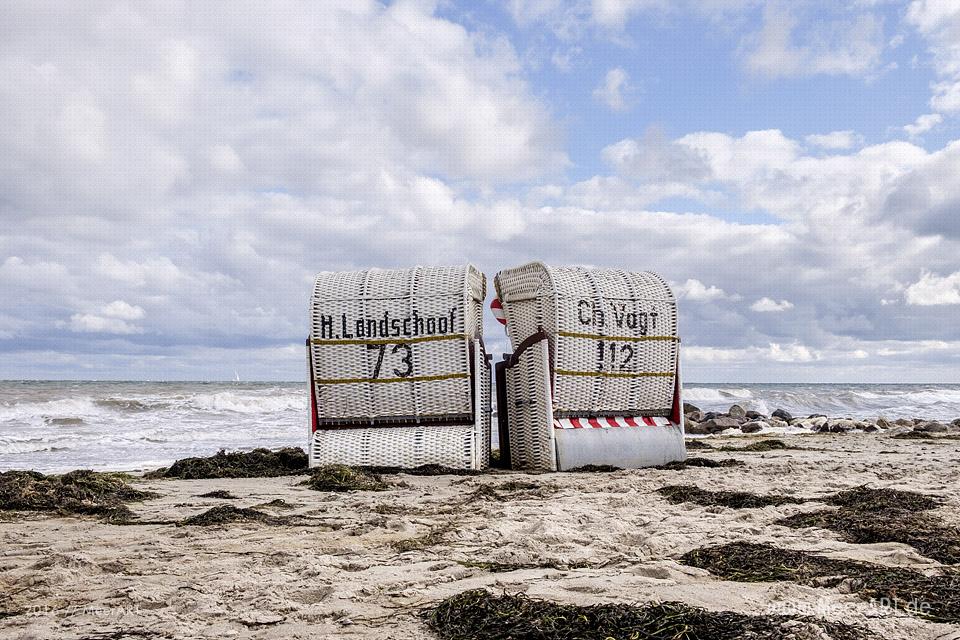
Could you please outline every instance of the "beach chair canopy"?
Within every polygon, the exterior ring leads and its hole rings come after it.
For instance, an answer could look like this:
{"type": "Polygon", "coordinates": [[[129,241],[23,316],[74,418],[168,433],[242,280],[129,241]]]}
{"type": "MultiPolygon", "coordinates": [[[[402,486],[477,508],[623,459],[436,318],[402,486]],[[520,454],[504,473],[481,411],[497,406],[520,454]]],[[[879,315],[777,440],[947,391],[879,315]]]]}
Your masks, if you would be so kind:
{"type": "Polygon", "coordinates": [[[669,416],[674,407],[679,345],[676,301],[666,281],[654,272],[580,267],[551,267],[538,261],[520,267],[503,270],[496,277],[495,286],[504,311],[507,331],[515,352],[542,330],[548,339],[552,413],[555,418],[586,416],[669,416]]]}
{"type": "Polygon", "coordinates": [[[342,272],[324,272],[316,275],[310,310],[309,356],[317,426],[446,423],[474,421],[474,389],[471,378],[482,333],[482,312],[486,289],[485,276],[471,265],[384,270],[378,269],[342,272]]]}

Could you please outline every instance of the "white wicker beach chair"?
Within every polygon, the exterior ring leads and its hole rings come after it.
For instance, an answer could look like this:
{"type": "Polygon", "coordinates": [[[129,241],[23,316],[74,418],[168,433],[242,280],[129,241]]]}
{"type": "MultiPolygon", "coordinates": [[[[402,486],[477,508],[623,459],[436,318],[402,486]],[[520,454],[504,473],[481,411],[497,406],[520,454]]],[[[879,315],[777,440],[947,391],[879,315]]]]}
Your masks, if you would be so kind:
{"type": "Polygon", "coordinates": [[[500,272],[495,279],[499,302],[514,352],[497,366],[498,385],[505,385],[505,394],[499,394],[498,413],[501,423],[501,454],[508,452],[512,468],[534,470],[563,470],[589,465],[610,465],[627,468],[659,465],[685,459],[676,303],[668,284],[655,273],[576,267],[552,267],[536,262],[500,272]]]}
{"type": "Polygon", "coordinates": [[[489,465],[491,386],[490,366],[482,340],[482,317],[486,286],[485,276],[471,265],[451,267],[418,267],[410,269],[320,273],[316,278],[311,305],[311,331],[307,343],[311,406],[309,465],[337,464],[414,467],[430,463],[457,468],[483,469],[489,465]]]}

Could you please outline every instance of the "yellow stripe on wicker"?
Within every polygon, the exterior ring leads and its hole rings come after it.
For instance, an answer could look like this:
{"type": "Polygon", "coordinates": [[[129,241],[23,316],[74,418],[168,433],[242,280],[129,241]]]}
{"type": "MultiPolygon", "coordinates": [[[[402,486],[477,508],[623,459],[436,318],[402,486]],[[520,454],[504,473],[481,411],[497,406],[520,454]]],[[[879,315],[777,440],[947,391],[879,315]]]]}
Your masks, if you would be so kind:
{"type": "Polygon", "coordinates": [[[345,384],[368,383],[386,383],[409,382],[417,382],[432,381],[463,378],[469,378],[469,374],[465,373],[452,373],[448,374],[425,376],[416,376],[392,378],[378,378],[374,379],[368,378],[321,379],[316,381],[320,385],[345,384]]]}
{"type": "Polygon", "coordinates": [[[621,341],[672,341],[679,342],[679,337],[675,336],[607,336],[591,334],[562,331],[558,331],[558,335],[565,337],[592,339],[600,340],[621,341]]]}
{"type": "Polygon", "coordinates": [[[311,344],[322,345],[376,344],[383,344],[414,343],[455,339],[466,340],[470,338],[462,334],[447,334],[445,335],[438,335],[414,337],[407,337],[399,336],[394,338],[382,339],[327,339],[311,338],[311,344]]]}
{"type": "Polygon", "coordinates": [[[622,378],[660,377],[671,377],[675,374],[671,372],[619,372],[585,371],[556,370],[556,375],[595,377],[622,378]]]}

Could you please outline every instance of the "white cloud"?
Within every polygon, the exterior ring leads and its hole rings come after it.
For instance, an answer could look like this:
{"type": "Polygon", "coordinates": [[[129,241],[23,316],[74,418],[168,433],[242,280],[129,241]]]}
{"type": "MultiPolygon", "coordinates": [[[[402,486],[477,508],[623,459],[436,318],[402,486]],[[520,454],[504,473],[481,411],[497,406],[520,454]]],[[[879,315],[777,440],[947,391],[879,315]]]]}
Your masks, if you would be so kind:
{"type": "Polygon", "coordinates": [[[918,281],[908,286],[905,291],[905,300],[908,305],[930,306],[935,305],[949,305],[960,304],[960,271],[947,276],[941,276],[928,272],[923,273],[918,281]]]}
{"type": "Polygon", "coordinates": [[[628,83],[629,79],[627,72],[623,69],[619,67],[609,70],[606,74],[603,82],[593,90],[593,97],[604,104],[613,111],[625,111],[629,106],[628,98],[626,94],[631,90],[628,83]]]}
{"type": "Polygon", "coordinates": [[[960,47],[956,46],[960,39],[960,4],[947,0],[913,0],[907,10],[906,21],[914,26],[921,35],[927,39],[933,56],[935,69],[941,80],[932,86],[933,94],[930,100],[930,107],[936,111],[953,114],[960,111],[960,47]]]}
{"type": "Polygon", "coordinates": [[[99,333],[125,335],[142,334],[145,330],[132,322],[144,318],[146,314],[142,307],[130,304],[121,300],[116,300],[103,306],[94,313],[76,313],[71,316],[68,326],[71,331],[77,333],[99,333]]]}
{"type": "Polygon", "coordinates": [[[938,113],[920,115],[912,124],[905,125],[903,129],[912,139],[930,130],[943,121],[943,116],[938,113]]]}
{"type": "Polygon", "coordinates": [[[673,284],[672,287],[675,295],[679,298],[697,302],[706,302],[717,300],[730,298],[726,292],[719,288],[713,285],[708,286],[696,279],[692,278],[681,284],[673,284]]]}
{"type": "Polygon", "coordinates": [[[103,253],[97,259],[95,267],[98,273],[112,279],[137,287],[142,287],[149,282],[168,287],[177,282],[182,276],[181,272],[175,264],[168,258],[164,257],[148,259],[142,262],[120,260],[110,253],[103,253]]]}
{"type": "Polygon", "coordinates": [[[143,308],[139,306],[130,304],[121,300],[116,300],[102,307],[101,313],[108,317],[124,320],[138,320],[144,318],[145,312],[143,308]]]}
{"type": "Polygon", "coordinates": [[[109,318],[92,314],[75,314],[70,317],[69,327],[71,331],[78,333],[102,333],[124,335],[143,333],[143,329],[124,320],[117,318],[109,318]]]}
{"type": "Polygon", "coordinates": [[[806,136],[805,140],[810,145],[830,150],[842,150],[849,149],[862,144],[862,137],[849,129],[844,131],[836,131],[825,134],[814,134],[806,136]]]}
{"type": "Polygon", "coordinates": [[[764,361],[786,363],[808,363],[824,359],[824,354],[805,345],[796,342],[791,344],[769,343],[766,347],[752,346],[736,349],[699,346],[687,346],[682,349],[681,354],[685,361],[710,364],[721,363],[755,363],[759,361],[764,361]]]}
{"type": "Polygon", "coordinates": [[[852,19],[816,20],[803,36],[803,42],[798,45],[796,32],[799,22],[785,3],[769,3],[765,5],[762,30],[745,40],[743,54],[745,66],[756,74],[772,78],[821,74],[834,75],[861,75],[878,67],[884,43],[882,23],[878,18],[868,13],[858,15],[852,19]]]}
{"type": "Polygon", "coordinates": [[[770,343],[769,348],[768,357],[772,360],[778,362],[810,362],[821,359],[822,356],[817,352],[804,345],[796,343],[782,345],[778,343],[770,343]]]}
{"type": "Polygon", "coordinates": [[[784,300],[776,301],[768,297],[763,297],[750,305],[750,309],[756,312],[782,312],[793,308],[794,306],[791,302],[784,300]]]}
{"type": "Polygon", "coordinates": [[[664,183],[669,182],[696,182],[710,177],[711,173],[710,168],[702,154],[688,146],[667,140],[661,130],[652,126],[640,140],[627,138],[606,147],[602,150],[602,156],[620,175],[648,182],[664,183]]]}

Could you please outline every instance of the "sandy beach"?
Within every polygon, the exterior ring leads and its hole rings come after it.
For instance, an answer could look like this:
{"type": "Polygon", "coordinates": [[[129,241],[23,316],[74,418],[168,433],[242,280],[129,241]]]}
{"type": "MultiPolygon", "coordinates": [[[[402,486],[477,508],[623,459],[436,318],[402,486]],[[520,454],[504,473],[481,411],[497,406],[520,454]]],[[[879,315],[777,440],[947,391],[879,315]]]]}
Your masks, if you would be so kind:
{"type": "MultiPolygon", "coordinates": [[[[960,637],[960,627],[928,622],[903,611],[878,606],[837,588],[819,588],[787,582],[747,583],[720,581],[705,570],[679,564],[677,557],[697,547],[736,541],[758,542],[895,567],[934,571],[939,565],[903,543],[849,544],[827,530],[789,528],[772,524],[778,518],[825,507],[817,502],[749,509],[670,504],[655,490],[666,485],[691,484],[704,489],[815,497],[862,485],[918,491],[944,500],[934,514],[950,526],[960,524],[960,499],[956,494],[956,470],[960,457],[960,440],[894,440],[887,434],[818,434],[786,437],[788,445],[802,448],[768,452],[692,451],[691,456],[742,459],[744,466],[531,475],[497,470],[478,476],[387,476],[387,491],[319,492],[300,485],[304,477],[198,480],[134,480],[135,487],[156,492],[161,497],[130,505],[137,516],[131,525],[112,524],[92,518],[6,512],[0,521],[0,636],[10,638],[436,638],[418,612],[467,589],[484,588],[575,604],[680,601],[708,609],[752,613],[808,614],[873,630],[888,638],[938,639],[960,637]],[[224,503],[290,519],[287,524],[244,522],[215,526],[177,526],[171,523],[224,503]],[[213,490],[229,490],[233,500],[196,497],[213,490]]],[[[710,437],[713,446],[744,446],[754,438],[710,437]]]]}

